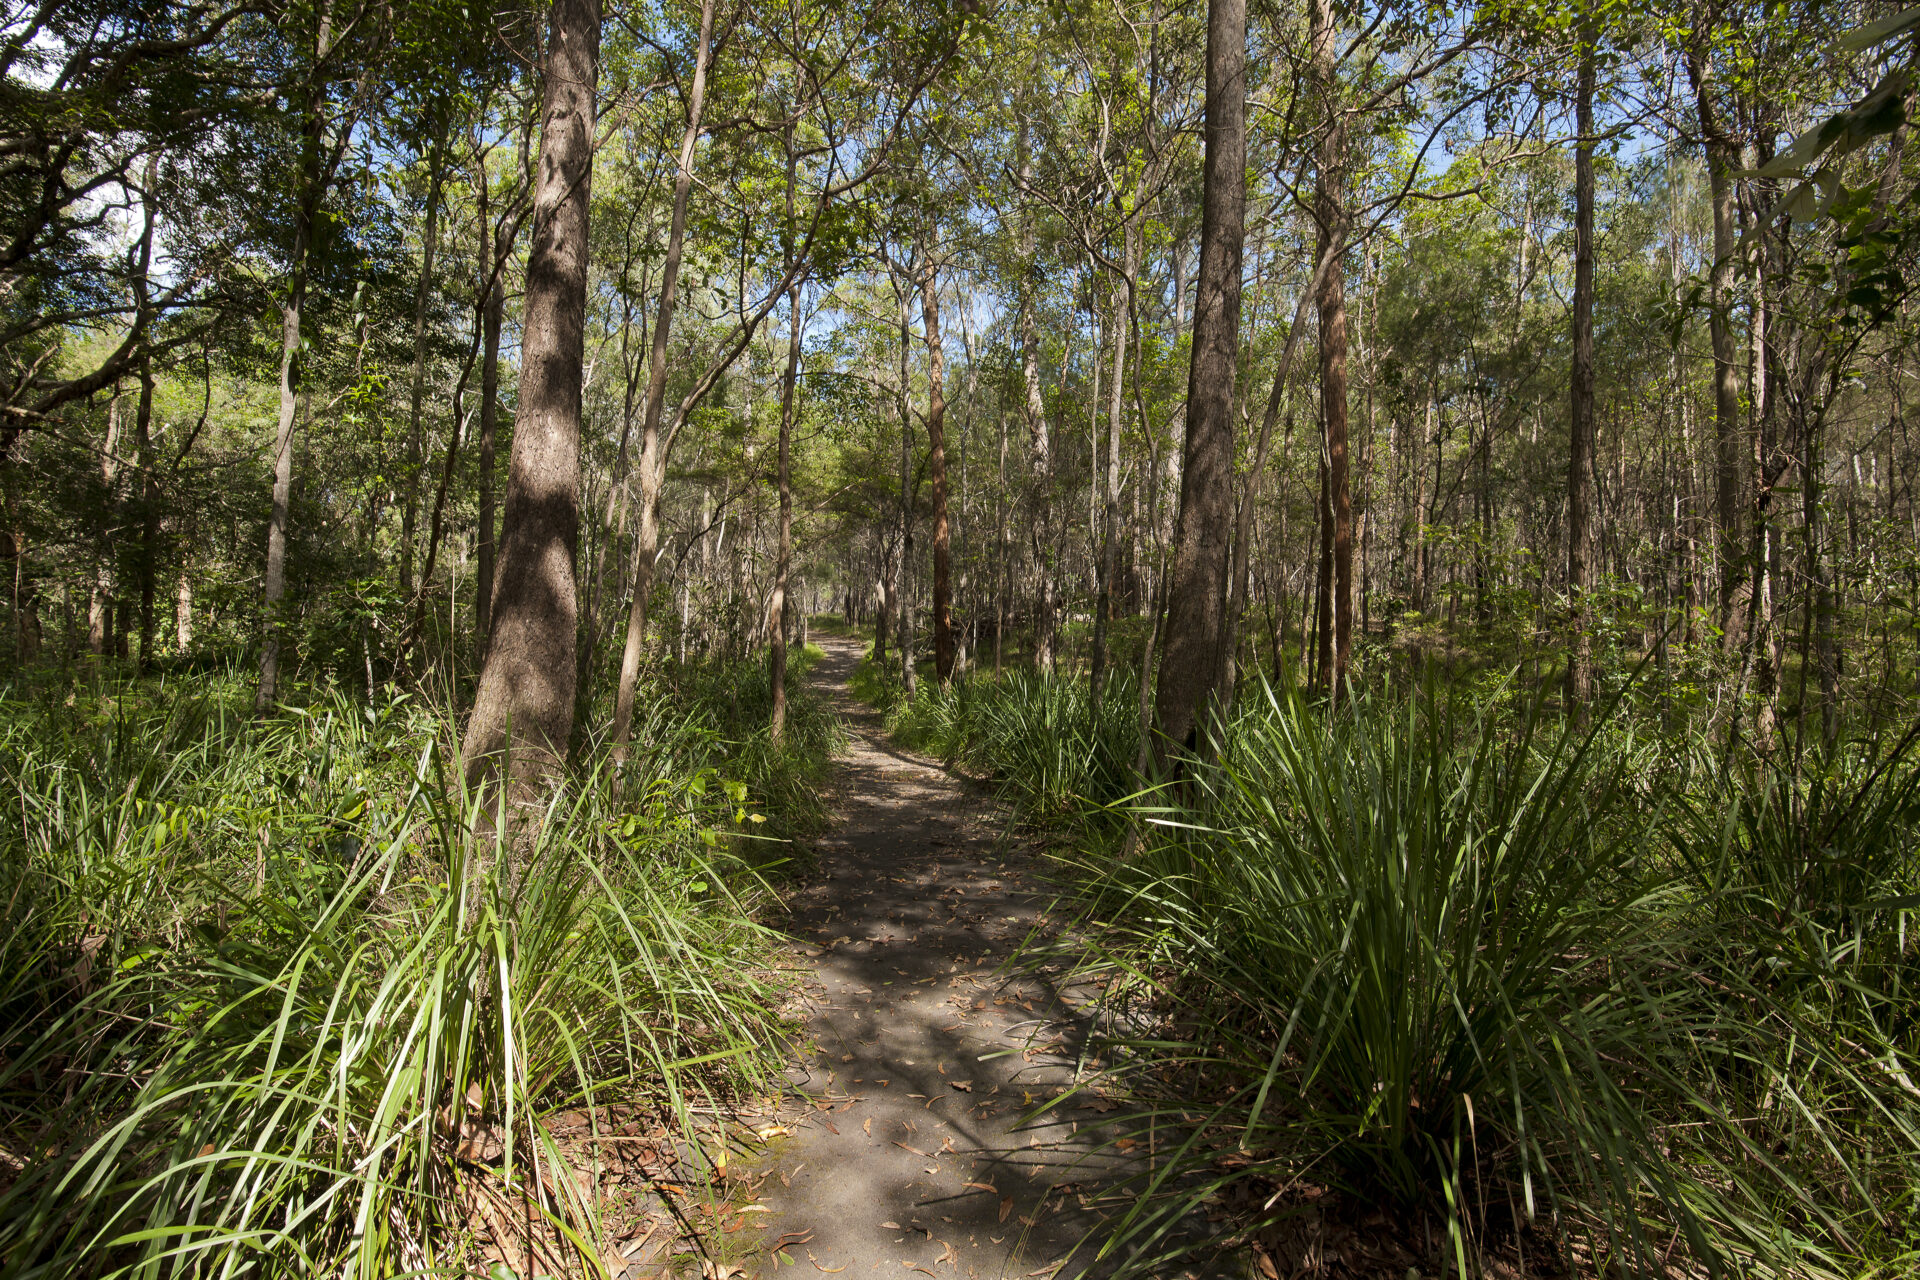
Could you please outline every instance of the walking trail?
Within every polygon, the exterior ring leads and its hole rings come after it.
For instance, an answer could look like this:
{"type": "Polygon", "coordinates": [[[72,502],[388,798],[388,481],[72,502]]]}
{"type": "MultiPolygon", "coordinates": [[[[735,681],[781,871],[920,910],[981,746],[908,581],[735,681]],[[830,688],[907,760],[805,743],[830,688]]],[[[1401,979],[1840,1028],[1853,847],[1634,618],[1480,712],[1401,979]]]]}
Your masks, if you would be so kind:
{"type": "Polygon", "coordinates": [[[977,787],[886,742],[877,715],[852,699],[847,683],[862,651],[854,640],[826,636],[814,680],[845,723],[850,746],[836,765],[834,797],[840,821],[819,848],[819,872],[792,903],[793,962],[803,976],[806,1036],[791,1077],[806,1111],[777,1142],[757,1199],[766,1208],[755,1252],[733,1262],[747,1275],[1026,1277],[1078,1271],[1074,1248],[1096,1220],[1087,1201],[1125,1156],[1103,1150],[1095,1130],[1110,1104],[1089,1095],[1028,1125],[1022,1119],[1073,1080],[1080,1037],[1075,993],[1053,988],[1047,969],[1002,973],[1001,965],[1031,933],[1053,931],[1033,854],[1010,832],[1010,816],[977,787]]]}

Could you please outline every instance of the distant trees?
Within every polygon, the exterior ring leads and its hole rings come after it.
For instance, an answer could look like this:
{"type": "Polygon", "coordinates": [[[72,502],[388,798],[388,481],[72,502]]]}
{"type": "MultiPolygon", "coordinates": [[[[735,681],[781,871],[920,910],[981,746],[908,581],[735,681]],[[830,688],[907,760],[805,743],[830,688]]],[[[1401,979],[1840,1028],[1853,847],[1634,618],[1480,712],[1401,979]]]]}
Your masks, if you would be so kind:
{"type": "Polygon", "coordinates": [[[821,12],[766,4],[606,8],[592,115],[554,84],[574,6],[314,3],[165,6],[98,0],[27,10],[0,38],[0,568],[14,665],[37,674],[228,657],[252,665],[263,712],[319,679],[474,700],[468,747],[484,761],[517,739],[541,771],[629,737],[662,663],[752,657],[783,707],[791,619],[827,601],[867,630],[891,679],[963,679],[975,659],[1082,680],[1095,714],[1144,714],[1166,748],[1202,744],[1209,716],[1263,676],[1342,691],[1440,660],[1459,671],[1514,668],[1576,710],[1604,699],[1634,667],[1669,708],[1776,745],[1859,704],[1889,715],[1920,681],[1910,416],[1913,149],[1906,140],[1915,26],[1864,3],[1776,12],[1725,2],[1660,12],[1600,4],[1433,15],[1395,4],[1206,10],[1133,0],[975,12],[883,0],[821,12]]]}

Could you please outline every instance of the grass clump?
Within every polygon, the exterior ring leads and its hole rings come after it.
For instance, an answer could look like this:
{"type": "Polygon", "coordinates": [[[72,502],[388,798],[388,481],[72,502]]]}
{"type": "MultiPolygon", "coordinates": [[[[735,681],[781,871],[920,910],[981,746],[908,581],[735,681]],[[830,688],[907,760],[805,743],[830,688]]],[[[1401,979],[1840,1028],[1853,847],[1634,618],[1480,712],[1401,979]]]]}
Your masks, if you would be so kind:
{"type": "Polygon", "coordinates": [[[726,1097],[762,1078],[779,1045],[770,993],[756,977],[765,937],[752,914],[766,887],[735,835],[754,799],[701,709],[654,696],[622,778],[591,767],[557,790],[540,811],[516,815],[464,787],[450,748],[456,726],[404,698],[367,707],[333,696],[259,727],[215,697],[174,698],[128,689],[120,713],[92,722],[15,717],[0,744],[0,764],[19,809],[0,839],[0,871],[12,927],[0,945],[0,1140],[8,1164],[0,1197],[0,1270],[20,1276],[255,1274],[385,1276],[413,1270],[474,1270],[517,1218],[542,1224],[520,1246],[536,1270],[597,1266],[601,1204],[547,1125],[560,1109],[600,1116],[616,1102],[685,1128],[693,1099],[726,1097]]]}
{"type": "Polygon", "coordinates": [[[1687,765],[1675,746],[1613,732],[1549,731],[1538,712],[1513,718],[1430,686],[1407,697],[1359,695],[1337,713],[1288,689],[1246,698],[1209,759],[1129,808],[1143,837],[1129,845],[1097,840],[1082,869],[1105,944],[1090,966],[1107,986],[1104,1080],[1141,1100],[1140,1124],[1177,1136],[1108,1246],[1144,1275],[1191,1247],[1193,1213],[1209,1205],[1238,1205],[1233,1229],[1281,1254],[1304,1185],[1390,1211],[1418,1261],[1468,1274],[1524,1245],[1596,1273],[1660,1274],[1678,1258],[1721,1275],[1842,1275],[1908,1262],[1920,1120],[1908,914],[1915,905],[1913,823],[1920,783],[1912,745],[1857,744],[1816,768],[1758,755],[1687,765]],[[1425,1248],[1421,1221],[1442,1225],[1443,1257],[1425,1248]]]}

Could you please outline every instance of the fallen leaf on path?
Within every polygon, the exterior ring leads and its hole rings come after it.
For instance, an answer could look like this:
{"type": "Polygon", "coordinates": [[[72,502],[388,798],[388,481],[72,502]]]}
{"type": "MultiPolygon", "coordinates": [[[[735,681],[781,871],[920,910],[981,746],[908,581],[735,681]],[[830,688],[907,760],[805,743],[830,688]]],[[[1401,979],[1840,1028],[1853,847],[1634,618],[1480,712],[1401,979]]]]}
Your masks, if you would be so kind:
{"type": "Polygon", "coordinates": [[[923,1158],[930,1158],[932,1154],[896,1140],[892,1144],[923,1158]]]}
{"type": "Polygon", "coordinates": [[[904,1260],[903,1259],[902,1264],[906,1269],[933,1276],[937,1278],[936,1273],[925,1267],[913,1264],[904,1260]]]}
{"type": "Polygon", "coordinates": [[[829,1274],[836,1274],[847,1270],[846,1265],[835,1267],[827,1267],[819,1263],[809,1250],[807,1258],[818,1271],[829,1274]]]}
{"type": "Polygon", "coordinates": [[[1002,1195],[1000,1199],[999,1212],[999,1221],[1004,1223],[1014,1208],[1014,1199],[1010,1196],[1002,1195]]]}
{"type": "Polygon", "coordinates": [[[997,1188],[993,1183],[973,1182],[969,1181],[962,1184],[964,1188],[969,1189],[979,1190],[991,1193],[997,1193],[997,1188]]]}
{"type": "Polygon", "coordinates": [[[871,1137],[872,1119],[870,1116],[863,1123],[863,1129],[867,1136],[871,1137]]]}
{"type": "Polygon", "coordinates": [[[768,1125],[755,1130],[757,1136],[762,1142],[778,1136],[788,1136],[792,1131],[788,1128],[780,1125],[768,1125]]]}
{"type": "Polygon", "coordinates": [[[830,1132],[838,1137],[839,1131],[829,1120],[822,1117],[819,1122],[830,1132]]]}

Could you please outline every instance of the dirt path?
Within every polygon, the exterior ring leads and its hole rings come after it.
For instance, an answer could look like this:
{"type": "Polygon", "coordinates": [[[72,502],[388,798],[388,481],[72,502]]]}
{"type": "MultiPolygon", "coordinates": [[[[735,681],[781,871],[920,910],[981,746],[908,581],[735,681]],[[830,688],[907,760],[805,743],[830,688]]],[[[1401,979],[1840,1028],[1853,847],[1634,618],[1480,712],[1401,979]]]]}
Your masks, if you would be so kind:
{"type": "Polygon", "coordinates": [[[758,1250],[737,1263],[749,1275],[1046,1276],[1060,1269],[1095,1219],[1082,1199],[1111,1163],[1091,1137],[1101,1113],[1080,1106],[1023,1127],[1022,1116],[1073,1078],[1077,1038],[1070,995],[1049,989],[1046,972],[1015,977],[995,972],[1032,930],[1052,927],[1032,857],[1008,831],[1009,817],[979,789],[886,743],[877,716],[846,691],[861,649],[854,641],[827,637],[815,680],[846,724],[850,748],[835,768],[836,829],[821,845],[818,877],[793,902],[794,961],[806,977],[808,1051],[791,1076],[809,1107],[777,1144],[771,1174],[760,1184],[758,1250]]]}

